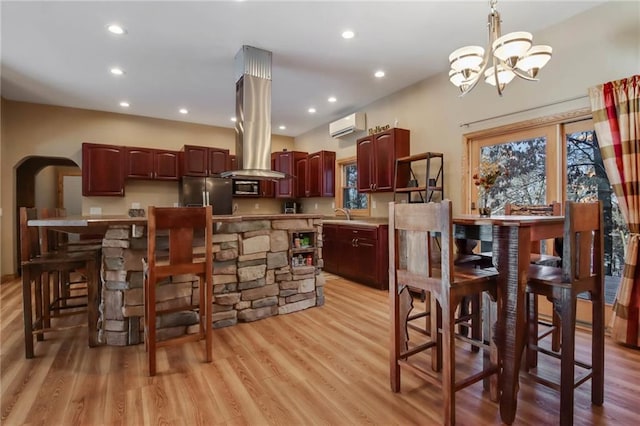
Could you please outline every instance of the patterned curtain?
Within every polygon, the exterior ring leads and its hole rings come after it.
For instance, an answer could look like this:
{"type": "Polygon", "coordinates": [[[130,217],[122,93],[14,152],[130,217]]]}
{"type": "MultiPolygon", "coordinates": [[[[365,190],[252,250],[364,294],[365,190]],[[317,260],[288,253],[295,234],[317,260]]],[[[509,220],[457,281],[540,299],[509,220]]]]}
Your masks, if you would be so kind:
{"type": "Polygon", "coordinates": [[[630,235],[627,247],[623,275],[613,307],[613,314],[610,326],[614,340],[630,346],[640,346],[640,167],[640,74],[629,78],[610,82],[589,89],[594,125],[607,175],[620,204],[620,209],[629,227],[630,235]]]}

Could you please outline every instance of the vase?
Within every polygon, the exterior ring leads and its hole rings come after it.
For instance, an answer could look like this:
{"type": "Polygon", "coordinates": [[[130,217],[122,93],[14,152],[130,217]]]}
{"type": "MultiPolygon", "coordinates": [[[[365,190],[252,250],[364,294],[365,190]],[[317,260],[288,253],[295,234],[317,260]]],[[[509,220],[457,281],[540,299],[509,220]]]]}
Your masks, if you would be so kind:
{"type": "Polygon", "coordinates": [[[488,201],[486,191],[485,191],[482,196],[482,205],[478,210],[481,217],[487,217],[491,216],[491,207],[488,206],[488,201]]]}

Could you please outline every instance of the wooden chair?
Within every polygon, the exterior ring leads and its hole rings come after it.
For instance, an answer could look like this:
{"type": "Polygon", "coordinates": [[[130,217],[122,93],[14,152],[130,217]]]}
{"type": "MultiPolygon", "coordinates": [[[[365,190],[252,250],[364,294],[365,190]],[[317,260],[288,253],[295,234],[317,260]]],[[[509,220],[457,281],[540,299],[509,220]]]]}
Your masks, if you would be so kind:
{"type": "Polygon", "coordinates": [[[453,231],[451,205],[450,200],[444,200],[440,203],[415,204],[389,203],[389,287],[391,310],[390,383],[392,392],[400,392],[401,367],[408,368],[429,382],[441,383],[443,398],[443,423],[455,424],[455,392],[485,378],[494,375],[497,382],[498,364],[488,362],[488,346],[480,339],[460,338],[484,349],[483,370],[457,382],[455,375],[455,310],[464,297],[490,292],[495,300],[497,281],[496,269],[466,268],[455,267],[453,260],[453,231]],[[417,341],[409,332],[408,321],[414,303],[409,291],[414,289],[430,293],[431,321],[430,339],[417,341]],[[442,380],[422,366],[416,355],[431,348],[431,369],[437,371],[442,369],[442,380]],[[439,239],[440,251],[439,257],[431,254],[437,250],[433,240],[434,235],[439,239]]]}
{"type": "MultiPolygon", "coordinates": [[[[602,405],[604,393],[604,317],[602,209],[601,202],[589,203],[566,202],[562,262],[562,268],[539,265],[530,265],[527,290],[530,294],[547,296],[553,303],[554,309],[561,319],[561,338],[560,353],[541,348],[535,334],[533,339],[529,339],[528,348],[560,359],[560,382],[558,383],[529,372],[536,381],[560,391],[560,425],[569,425],[573,423],[574,388],[591,378],[591,402],[596,405],[602,405]],[[592,305],[592,335],[591,364],[576,361],[575,356],[576,300],[580,293],[586,294],[592,305]],[[575,378],[575,366],[585,369],[586,373],[583,377],[575,378]]],[[[537,326],[537,319],[529,314],[530,321],[537,326]]]]}
{"type": "Polygon", "coordinates": [[[71,326],[59,327],[53,327],[51,317],[52,310],[56,310],[59,315],[61,308],[51,302],[52,290],[55,296],[60,276],[79,269],[85,269],[88,292],[86,305],[87,309],[82,311],[77,310],[77,306],[71,306],[67,314],[87,314],[88,320],[89,346],[97,346],[98,299],[100,284],[98,278],[98,271],[99,257],[95,251],[73,252],[48,252],[41,244],[41,228],[28,226],[28,220],[38,218],[37,209],[21,207],[19,211],[20,221],[21,263],[23,290],[23,304],[25,343],[25,354],[27,358],[33,358],[34,354],[33,336],[35,335],[38,341],[43,341],[45,332],[70,328],[71,326]]]}
{"type": "Polygon", "coordinates": [[[150,206],[148,210],[148,250],[146,263],[144,267],[144,290],[145,312],[144,324],[145,334],[145,344],[148,354],[149,375],[156,375],[156,348],[191,341],[205,339],[206,362],[212,362],[212,307],[213,291],[212,287],[213,273],[213,239],[212,207],[163,208],[150,206]],[[179,308],[158,310],[156,304],[156,287],[162,281],[178,275],[191,274],[199,278],[199,297],[197,303],[179,308]],[[195,333],[165,340],[157,341],[157,316],[183,310],[197,310],[199,315],[199,331],[195,333]],[[198,252],[197,239],[203,239],[204,251],[203,256],[198,252]],[[168,237],[168,253],[164,243],[168,237]]]}

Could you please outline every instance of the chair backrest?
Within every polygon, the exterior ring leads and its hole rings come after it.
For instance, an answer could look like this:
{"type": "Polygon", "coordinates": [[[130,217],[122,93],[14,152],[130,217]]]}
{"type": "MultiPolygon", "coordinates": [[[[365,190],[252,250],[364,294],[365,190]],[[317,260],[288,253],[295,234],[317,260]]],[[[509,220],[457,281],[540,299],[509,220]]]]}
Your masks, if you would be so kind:
{"type": "Polygon", "coordinates": [[[433,270],[436,266],[441,276],[437,281],[449,282],[453,276],[453,229],[451,200],[444,200],[438,203],[389,203],[389,238],[390,274],[397,273],[398,279],[404,284],[420,286],[420,282],[427,280],[434,276],[433,270]],[[434,265],[435,259],[439,259],[439,264],[434,265]]]}
{"type": "Polygon", "coordinates": [[[156,274],[156,279],[172,275],[185,274],[205,274],[210,279],[213,272],[213,214],[211,206],[203,207],[158,207],[150,206],[148,210],[148,244],[147,263],[150,274],[156,274]]]}
{"type": "Polygon", "coordinates": [[[567,201],[565,205],[565,215],[562,263],[564,282],[573,282],[590,278],[603,279],[603,224],[602,205],[601,201],[585,203],[567,201]]]}
{"type": "Polygon", "coordinates": [[[40,247],[40,236],[39,227],[28,226],[27,221],[38,218],[38,212],[36,208],[24,207],[20,207],[19,211],[20,231],[20,262],[26,262],[40,255],[41,254],[40,247]]]}
{"type": "MultiPolygon", "coordinates": [[[[522,215],[545,216],[557,216],[561,215],[562,208],[562,204],[554,201],[549,204],[541,205],[521,205],[509,203],[505,203],[505,215],[522,215]]],[[[541,241],[532,241],[531,246],[531,253],[541,253],[541,241]]],[[[559,256],[562,253],[558,253],[559,256]]]]}

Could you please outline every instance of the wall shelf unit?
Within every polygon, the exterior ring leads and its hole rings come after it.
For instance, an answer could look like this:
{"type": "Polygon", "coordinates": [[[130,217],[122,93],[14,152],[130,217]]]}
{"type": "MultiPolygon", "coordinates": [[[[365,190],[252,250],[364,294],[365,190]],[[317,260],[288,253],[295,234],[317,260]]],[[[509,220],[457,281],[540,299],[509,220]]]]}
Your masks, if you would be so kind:
{"type": "Polygon", "coordinates": [[[404,201],[410,203],[422,203],[434,201],[441,201],[444,197],[444,173],[443,154],[435,152],[426,152],[398,158],[397,157],[395,165],[394,194],[394,201],[404,201]],[[398,187],[398,183],[403,182],[399,173],[404,173],[408,167],[410,179],[407,186],[398,187]],[[422,182],[418,177],[414,171],[419,169],[424,166],[424,176],[420,175],[422,182]],[[406,194],[406,199],[401,197],[406,194]]]}

